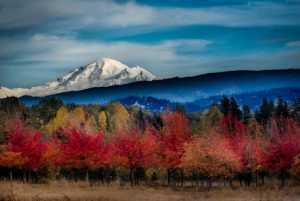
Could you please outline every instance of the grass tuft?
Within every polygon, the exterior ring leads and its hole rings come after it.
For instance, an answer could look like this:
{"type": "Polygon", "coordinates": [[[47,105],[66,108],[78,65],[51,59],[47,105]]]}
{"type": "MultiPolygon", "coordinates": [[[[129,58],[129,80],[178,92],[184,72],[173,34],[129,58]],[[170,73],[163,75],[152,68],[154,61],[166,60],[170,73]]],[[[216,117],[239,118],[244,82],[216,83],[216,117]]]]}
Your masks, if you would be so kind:
{"type": "Polygon", "coordinates": [[[258,188],[254,188],[236,187],[235,189],[229,188],[213,188],[209,190],[207,188],[191,189],[182,189],[166,187],[157,188],[153,188],[142,186],[138,186],[132,187],[128,186],[122,187],[117,183],[105,186],[99,185],[90,186],[87,182],[75,182],[64,180],[60,181],[54,181],[44,184],[27,184],[20,182],[12,182],[0,181],[0,201],[149,201],[153,200],[166,201],[199,201],[197,200],[218,201],[292,201],[300,200],[300,186],[293,186],[282,189],[266,187],[258,188]]]}

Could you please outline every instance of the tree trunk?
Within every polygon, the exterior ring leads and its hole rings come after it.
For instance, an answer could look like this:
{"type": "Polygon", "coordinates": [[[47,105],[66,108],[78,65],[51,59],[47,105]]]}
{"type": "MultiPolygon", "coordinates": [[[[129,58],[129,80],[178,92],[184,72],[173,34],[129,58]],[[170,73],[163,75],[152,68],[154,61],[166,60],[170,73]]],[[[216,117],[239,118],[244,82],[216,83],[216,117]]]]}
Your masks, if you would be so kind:
{"type": "MultiPolygon", "coordinates": [[[[76,181],[74,175],[74,171],[72,167],[71,172],[71,179],[74,181],[76,181]]],[[[68,174],[67,175],[68,177],[68,174]]]]}
{"type": "Polygon", "coordinates": [[[197,187],[199,187],[200,181],[200,174],[201,173],[197,172],[197,187]]]}
{"type": "Polygon", "coordinates": [[[261,177],[262,183],[263,186],[265,184],[264,175],[261,177]]]}
{"type": "Polygon", "coordinates": [[[86,172],[86,179],[85,177],[87,183],[88,181],[89,183],[89,169],[87,167],[86,172]]]}
{"type": "Polygon", "coordinates": [[[281,170],[281,188],[283,188],[285,184],[285,171],[283,170],[281,170]]]}
{"type": "Polygon", "coordinates": [[[184,185],[184,173],[182,169],[180,169],[181,175],[181,187],[185,186],[184,185]]]}
{"type": "Polygon", "coordinates": [[[130,181],[131,186],[133,186],[133,168],[130,168],[130,179],[129,177],[130,181]]]}
{"type": "Polygon", "coordinates": [[[169,187],[170,183],[170,171],[171,171],[168,167],[167,172],[167,184],[169,187]]]}
{"type": "Polygon", "coordinates": [[[207,177],[207,188],[209,188],[210,189],[212,185],[211,178],[209,177],[207,177]]]}
{"type": "Polygon", "coordinates": [[[135,169],[137,170],[134,172],[134,185],[138,185],[138,181],[139,177],[138,179],[139,175],[139,169],[135,169]]]}
{"type": "Polygon", "coordinates": [[[232,177],[230,177],[229,180],[230,187],[233,187],[233,184],[232,177]]]}
{"type": "Polygon", "coordinates": [[[31,183],[32,182],[31,177],[31,170],[29,168],[28,179],[29,183],[31,183]]]}
{"type": "Polygon", "coordinates": [[[255,179],[256,187],[258,187],[258,170],[255,170],[255,179]]]}
{"type": "Polygon", "coordinates": [[[9,172],[10,174],[10,180],[12,183],[13,179],[13,176],[11,168],[9,172]]]}
{"type": "Polygon", "coordinates": [[[26,179],[26,171],[24,169],[23,176],[23,182],[26,183],[27,182],[26,179]]]}

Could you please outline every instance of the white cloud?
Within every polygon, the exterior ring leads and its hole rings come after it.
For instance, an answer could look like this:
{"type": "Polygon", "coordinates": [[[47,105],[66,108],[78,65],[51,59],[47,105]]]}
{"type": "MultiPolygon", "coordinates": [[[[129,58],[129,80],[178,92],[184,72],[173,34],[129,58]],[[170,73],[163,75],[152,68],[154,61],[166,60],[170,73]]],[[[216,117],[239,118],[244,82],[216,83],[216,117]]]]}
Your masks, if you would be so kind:
{"type": "Polygon", "coordinates": [[[7,0],[2,3],[2,9],[0,13],[0,29],[24,27],[45,27],[53,29],[54,31],[63,30],[78,29],[86,27],[99,28],[105,28],[141,26],[150,26],[154,28],[160,27],[161,28],[168,26],[196,25],[211,25],[234,26],[262,26],[285,25],[300,25],[300,4],[295,4],[267,2],[257,2],[249,4],[232,6],[221,6],[198,8],[155,7],[138,4],[134,2],[128,2],[124,4],[118,4],[112,1],[76,0],[72,1],[64,0],[55,0],[47,1],[33,0],[29,2],[18,0],[7,0]]]}
{"type": "Polygon", "coordinates": [[[128,2],[127,4],[123,5],[114,4],[110,4],[109,8],[110,12],[107,13],[108,15],[100,20],[100,23],[103,24],[110,26],[119,26],[124,27],[142,25],[154,23],[152,22],[156,20],[156,10],[148,6],[138,5],[132,2],[128,2]]]}
{"type": "Polygon", "coordinates": [[[293,67],[298,67],[300,49],[284,49],[270,52],[258,51],[245,54],[237,54],[229,56],[223,56],[207,55],[201,54],[211,45],[213,45],[211,41],[194,39],[190,40],[168,40],[153,44],[126,42],[85,41],[80,41],[73,37],[58,36],[37,34],[25,41],[12,39],[0,40],[0,47],[7,47],[2,54],[3,58],[0,61],[1,68],[11,68],[10,72],[19,73],[18,68],[27,68],[34,74],[38,74],[44,77],[49,74],[49,79],[44,81],[50,81],[61,75],[62,73],[79,66],[83,66],[100,58],[107,57],[114,58],[130,66],[139,65],[147,69],[161,78],[177,76],[189,76],[222,70],[253,69],[293,67]],[[57,74],[52,74],[54,70],[57,74]],[[12,59],[9,57],[15,55],[12,59]]]}
{"type": "MultiPolygon", "coordinates": [[[[211,44],[211,41],[197,39],[185,40],[168,40],[155,44],[150,44],[123,42],[85,41],[76,40],[76,38],[70,37],[37,34],[25,41],[12,39],[0,40],[0,46],[6,46],[7,48],[1,53],[3,58],[0,62],[1,67],[13,66],[16,67],[16,63],[32,63],[32,66],[39,67],[40,71],[45,70],[45,73],[51,69],[64,69],[73,68],[77,66],[84,65],[97,59],[104,57],[112,57],[130,65],[140,65],[148,69],[156,74],[160,74],[162,72],[163,76],[170,74],[170,70],[181,66],[186,62],[190,63],[191,58],[189,53],[200,53],[207,45],[211,44]],[[11,55],[17,55],[10,59],[9,59],[11,55]]],[[[171,76],[176,72],[176,69],[171,76]]]]}
{"type": "Polygon", "coordinates": [[[300,40],[296,41],[292,41],[287,43],[286,46],[289,47],[300,47],[300,40]]]}

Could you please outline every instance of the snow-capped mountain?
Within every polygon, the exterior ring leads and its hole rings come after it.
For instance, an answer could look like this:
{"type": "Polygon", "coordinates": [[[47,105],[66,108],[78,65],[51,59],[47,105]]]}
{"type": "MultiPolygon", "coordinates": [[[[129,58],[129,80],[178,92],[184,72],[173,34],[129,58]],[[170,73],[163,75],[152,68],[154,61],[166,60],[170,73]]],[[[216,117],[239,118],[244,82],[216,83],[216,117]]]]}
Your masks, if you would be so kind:
{"type": "Polygon", "coordinates": [[[109,58],[104,58],[99,60],[84,67],[77,68],[71,71],[63,76],[59,78],[55,81],[44,84],[46,85],[27,88],[17,88],[11,89],[4,87],[0,87],[0,98],[11,96],[20,97],[25,95],[34,96],[44,96],[63,92],[72,91],[76,91],[90,88],[95,87],[106,87],[116,85],[121,85],[139,81],[153,81],[156,77],[152,74],[146,70],[138,66],[134,67],[129,67],[116,60],[109,58]]]}

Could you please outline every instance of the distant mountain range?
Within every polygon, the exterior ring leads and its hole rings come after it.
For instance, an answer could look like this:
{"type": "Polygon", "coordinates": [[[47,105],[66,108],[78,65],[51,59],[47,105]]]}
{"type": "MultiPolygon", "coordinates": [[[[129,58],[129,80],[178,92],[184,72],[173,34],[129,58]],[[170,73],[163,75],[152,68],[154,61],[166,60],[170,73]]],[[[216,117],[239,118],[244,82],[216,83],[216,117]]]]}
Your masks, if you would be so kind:
{"type": "Polygon", "coordinates": [[[0,98],[11,96],[20,97],[25,95],[34,96],[44,96],[71,91],[75,91],[92,88],[93,87],[106,87],[110,86],[126,84],[139,81],[150,81],[155,79],[155,76],[150,73],[146,70],[138,66],[131,68],[127,66],[116,60],[109,58],[104,58],[99,60],[84,67],[76,68],[63,76],[59,78],[55,81],[47,83],[46,85],[33,87],[29,88],[19,88],[11,89],[4,87],[0,87],[0,98]]]}
{"type": "MultiPolygon", "coordinates": [[[[127,98],[132,97],[136,99],[133,104],[142,107],[147,107],[147,103],[155,102],[156,107],[149,107],[148,110],[161,110],[167,104],[173,105],[177,103],[181,103],[185,105],[188,111],[201,111],[209,106],[213,102],[217,102],[223,95],[235,97],[239,104],[247,104],[253,108],[259,105],[262,98],[275,99],[281,96],[289,101],[296,97],[300,97],[300,69],[289,69],[285,70],[274,70],[252,71],[235,71],[205,74],[193,77],[178,78],[178,77],[169,79],[148,81],[142,81],[121,85],[106,87],[99,87],[87,89],[79,91],[72,91],[51,95],[45,97],[55,97],[60,99],[67,103],[76,103],[81,104],[98,103],[102,104],[119,99],[122,103],[133,101],[127,98]],[[156,103],[161,102],[164,102],[160,104],[156,103]],[[139,101],[143,99],[145,101],[139,101]]],[[[42,97],[23,96],[19,99],[24,103],[29,105],[38,102],[42,97]]]]}
{"type": "MultiPolygon", "coordinates": [[[[113,101],[120,101],[123,105],[128,106],[134,106],[142,108],[152,112],[158,112],[165,111],[168,106],[171,110],[175,109],[176,105],[180,104],[184,106],[187,112],[202,111],[209,108],[213,103],[220,104],[220,100],[223,95],[219,95],[215,96],[210,96],[212,97],[198,99],[191,102],[174,102],[164,99],[160,99],[152,97],[137,97],[133,96],[122,99],[118,99],[113,101]]],[[[229,97],[233,97],[241,107],[243,105],[248,105],[253,111],[261,105],[263,97],[269,100],[277,101],[279,97],[280,97],[287,101],[291,105],[296,97],[300,97],[300,87],[298,88],[280,88],[261,91],[257,91],[248,93],[228,94],[229,97]]]]}

